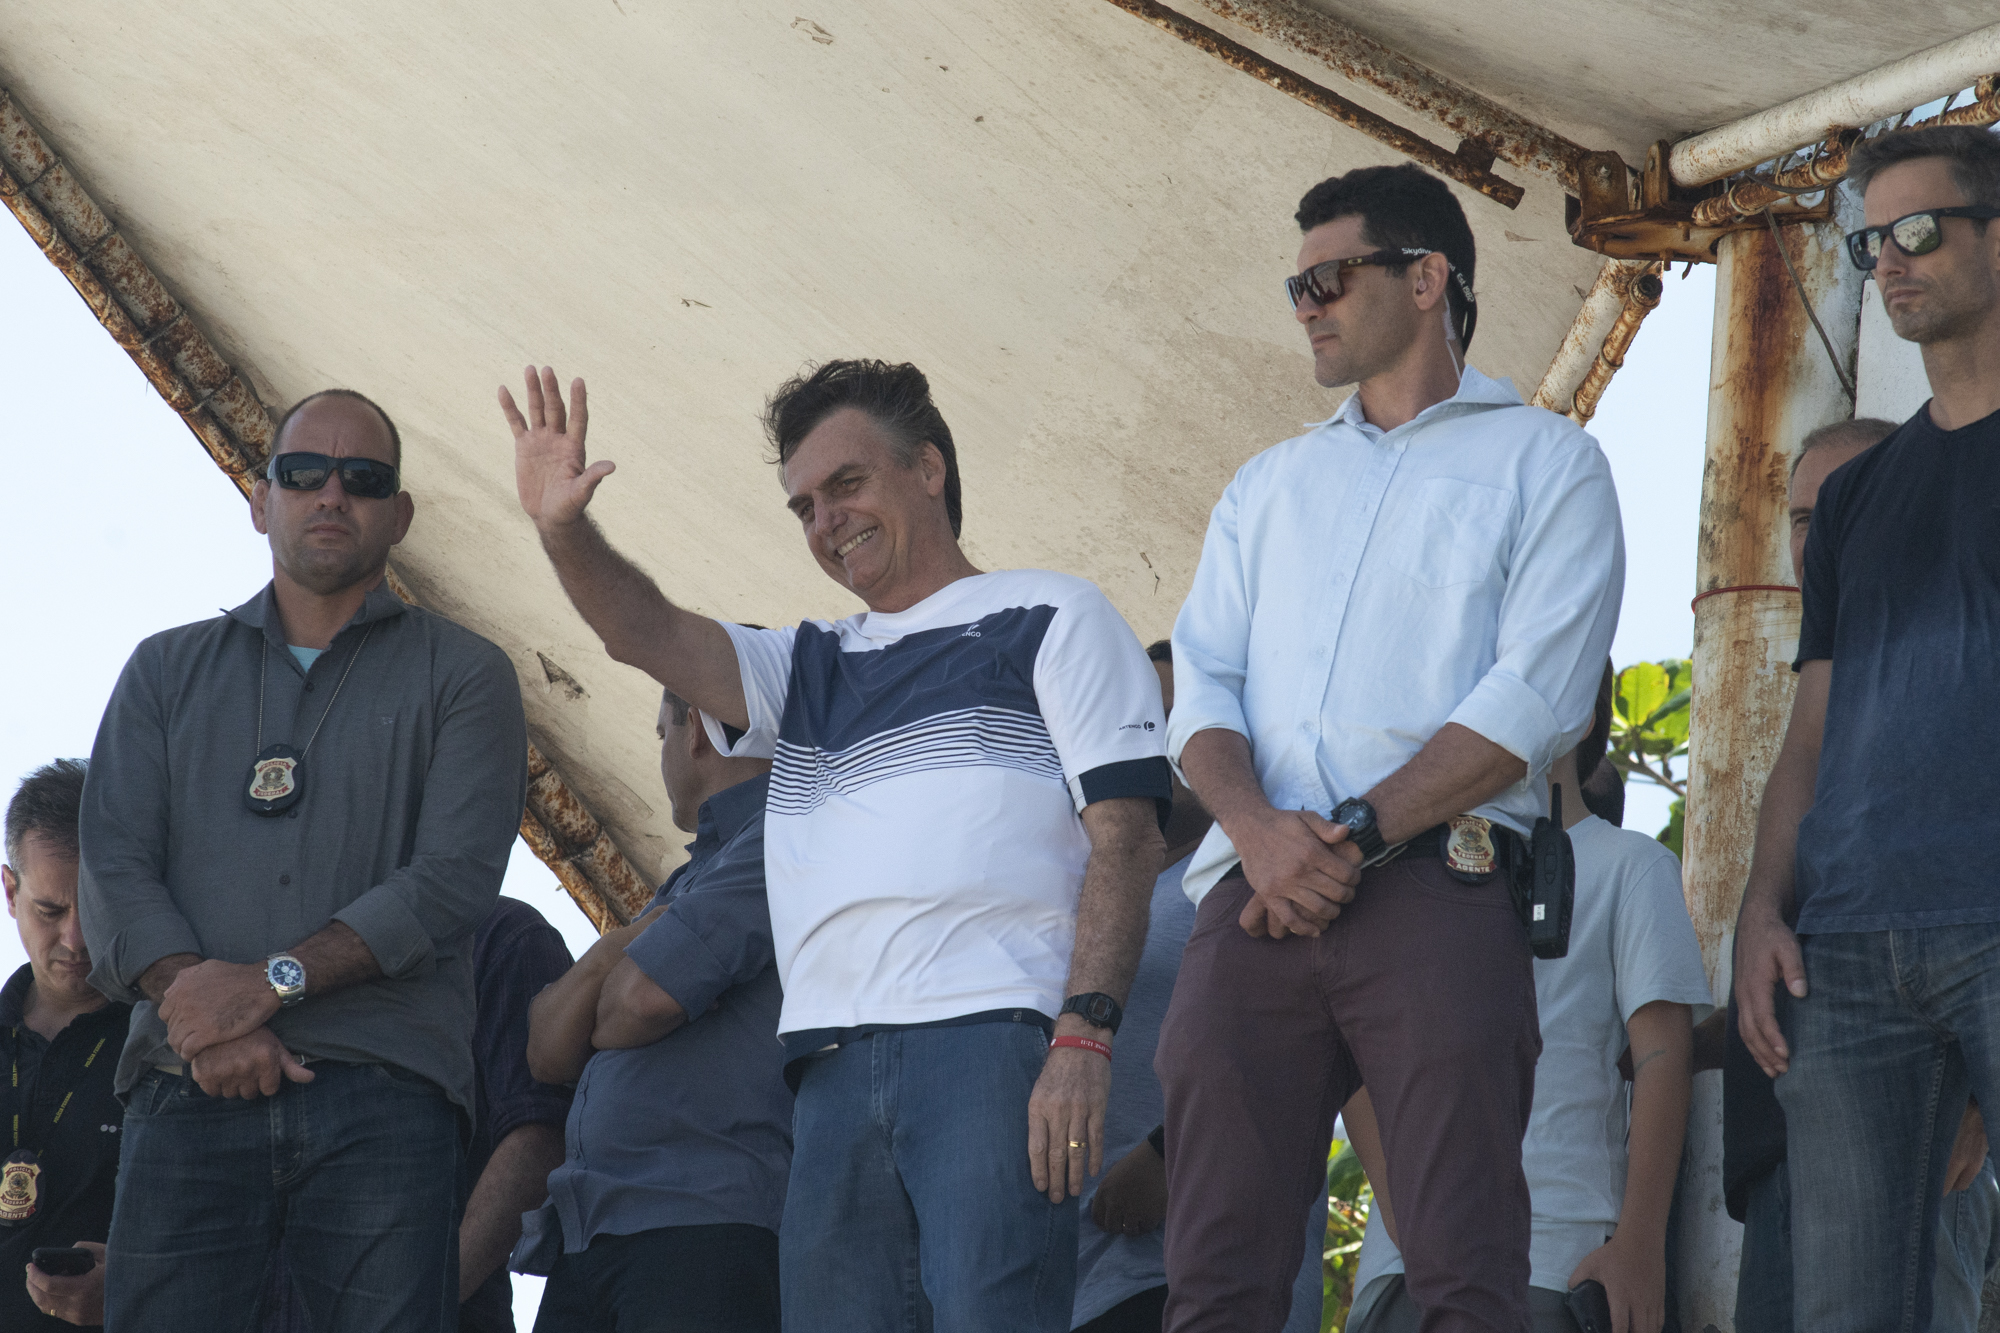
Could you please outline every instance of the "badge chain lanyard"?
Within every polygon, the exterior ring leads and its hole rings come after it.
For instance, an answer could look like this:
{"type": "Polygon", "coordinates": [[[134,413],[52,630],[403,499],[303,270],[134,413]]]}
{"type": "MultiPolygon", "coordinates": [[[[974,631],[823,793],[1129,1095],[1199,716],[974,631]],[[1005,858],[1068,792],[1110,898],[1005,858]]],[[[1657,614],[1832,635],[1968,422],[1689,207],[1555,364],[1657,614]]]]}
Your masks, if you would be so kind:
{"type": "MultiPolygon", "coordinates": [[[[10,1030],[14,1046],[11,1071],[11,1087],[13,1091],[14,1108],[12,1115],[12,1145],[17,1151],[20,1147],[20,1088],[18,1052],[19,1048],[19,1025],[15,1025],[10,1030]]],[[[73,1086],[68,1090],[51,1121],[51,1130],[58,1124],[76,1090],[73,1086]]],[[[107,1038],[100,1037],[81,1067],[86,1071],[98,1056],[106,1042],[107,1038]]]]}
{"type": "MultiPolygon", "coordinates": [[[[373,622],[364,630],[364,636],[342,673],[327,706],[306,745],[300,750],[298,763],[302,766],[307,754],[329,715],[348,676],[372,634],[373,622]]],[[[262,738],[266,684],[268,676],[268,639],[264,639],[260,656],[260,684],[258,722],[256,746],[259,753],[263,751],[262,738]]]]}

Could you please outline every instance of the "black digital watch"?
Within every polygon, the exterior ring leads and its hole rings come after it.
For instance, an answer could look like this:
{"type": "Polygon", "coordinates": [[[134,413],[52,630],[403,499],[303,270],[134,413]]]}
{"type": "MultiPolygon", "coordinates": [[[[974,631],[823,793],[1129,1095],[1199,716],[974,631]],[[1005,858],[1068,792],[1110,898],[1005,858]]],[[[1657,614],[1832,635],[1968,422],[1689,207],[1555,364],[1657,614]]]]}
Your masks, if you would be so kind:
{"type": "Polygon", "coordinates": [[[1331,822],[1346,825],[1350,839],[1362,853],[1364,867],[1375,864],[1393,850],[1387,846],[1378,825],[1376,812],[1369,802],[1359,797],[1350,797],[1336,806],[1331,814],[1331,822]]]}
{"type": "Polygon", "coordinates": [[[1115,1035],[1123,1017],[1122,1007],[1108,994],[1093,992],[1075,995],[1068,998],[1062,1006],[1061,1014],[1077,1013],[1094,1026],[1105,1028],[1115,1035]]]}

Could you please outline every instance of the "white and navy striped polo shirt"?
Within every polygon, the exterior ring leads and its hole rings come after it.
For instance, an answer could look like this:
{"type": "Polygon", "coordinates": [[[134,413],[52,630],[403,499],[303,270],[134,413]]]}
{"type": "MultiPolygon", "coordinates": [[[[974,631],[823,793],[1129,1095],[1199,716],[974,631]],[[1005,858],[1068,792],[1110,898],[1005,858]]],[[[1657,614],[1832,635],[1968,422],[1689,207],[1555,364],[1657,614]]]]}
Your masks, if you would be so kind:
{"type": "Polygon", "coordinates": [[[1062,1002],[1089,843],[1078,812],[1093,801],[1134,796],[1169,799],[1159,679],[1130,628],[1093,583],[1052,572],[1018,569],[958,579],[909,610],[769,630],[726,625],[737,651],[751,727],[730,753],[774,757],[765,829],[766,876],[778,970],[785,989],[780,1034],[933,1023],[990,1011],[1023,1009],[1054,1017],[1062,1002]]]}

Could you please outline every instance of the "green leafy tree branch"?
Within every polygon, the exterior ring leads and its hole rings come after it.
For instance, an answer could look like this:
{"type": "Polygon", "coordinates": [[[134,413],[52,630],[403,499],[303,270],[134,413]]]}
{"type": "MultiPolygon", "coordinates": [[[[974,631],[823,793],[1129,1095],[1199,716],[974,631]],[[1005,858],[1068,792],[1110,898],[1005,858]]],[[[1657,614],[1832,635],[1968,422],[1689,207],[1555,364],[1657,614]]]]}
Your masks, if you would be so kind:
{"type": "Polygon", "coordinates": [[[1687,782],[1685,764],[1677,775],[1674,762],[1684,760],[1688,752],[1692,665],[1687,658],[1635,663],[1616,673],[1613,698],[1613,721],[1607,756],[1627,780],[1642,779],[1673,792],[1670,822],[1657,836],[1679,857],[1682,848],[1687,782]]]}

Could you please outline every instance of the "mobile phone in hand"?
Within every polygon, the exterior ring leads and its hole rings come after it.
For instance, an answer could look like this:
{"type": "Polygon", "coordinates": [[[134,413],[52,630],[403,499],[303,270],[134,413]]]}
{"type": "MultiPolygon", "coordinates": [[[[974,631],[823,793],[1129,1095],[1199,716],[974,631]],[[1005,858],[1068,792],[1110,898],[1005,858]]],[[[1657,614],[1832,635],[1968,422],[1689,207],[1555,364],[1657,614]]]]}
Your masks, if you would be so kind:
{"type": "Polygon", "coordinates": [[[95,1267],[95,1257],[91,1251],[80,1247],[38,1247],[31,1252],[31,1262],[46,1275],[71,1277],[85,1275],[95,1267]]]}
{"type": "Polygon", "coordinates": [[[1593,1279],[1588,1279],[1568,1292],[1565,1304],[1580,1333],[1613,1333],[1613,1324],[1606,1290],[1601,1283],[1593,1279]]]}

